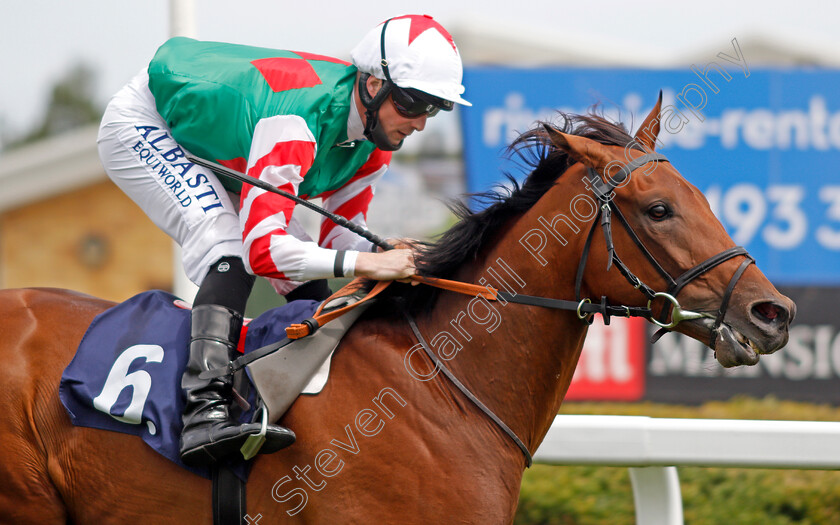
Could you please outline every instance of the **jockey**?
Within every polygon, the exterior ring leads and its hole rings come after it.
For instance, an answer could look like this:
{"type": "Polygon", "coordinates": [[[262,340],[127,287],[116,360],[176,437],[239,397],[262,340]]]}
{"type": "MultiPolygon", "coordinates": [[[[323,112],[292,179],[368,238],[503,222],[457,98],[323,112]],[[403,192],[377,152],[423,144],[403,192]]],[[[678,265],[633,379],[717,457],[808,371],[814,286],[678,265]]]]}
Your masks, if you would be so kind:
{"type": "MultiPolygon", "coordinates": [[[[325,208],[363,226],[375,185],[389,166],[391,152],[400,148],[406,136],[424,129],[427,119],[441,110],[450,111],[455,103],[471,105],[462,98],[462,62],[451,35],[429,16],[407,15],[387,20],[370,31],[351,53],[353,63],[315,54],[173,38],[160,47],[150,64],[113,97],[105,111],[98,138],[100,156],[108,176],[163,230],[181,246],[186,275],[199,286],[192,310],[189,361],[181,383],[186,400],[179,454],[186,465],[201,465],[235,454],[250,435],[259,433],[259,423],[239,424],[230,415],[232,392],[229,378],[200,379],[201,371],[226,366],[238,345],[245,307],[256,275],[265,276],[288,301],[303,298],[323,300],[330,294],[326,278],[360,276],[381,280],[405,279],[415,273],[412,250],[402,248],[378,253],[370,242],[332,223],[322,222],[318,243],[308,237],[294,217],[294,201],[249,185],[220,178],[185,159],[185,151],[218,162],[304,198],[321,197],[325,208]]],[[[269,425],[261,452],[270,453],[294,443],[295,433],[279,425],[269,425]]]]}

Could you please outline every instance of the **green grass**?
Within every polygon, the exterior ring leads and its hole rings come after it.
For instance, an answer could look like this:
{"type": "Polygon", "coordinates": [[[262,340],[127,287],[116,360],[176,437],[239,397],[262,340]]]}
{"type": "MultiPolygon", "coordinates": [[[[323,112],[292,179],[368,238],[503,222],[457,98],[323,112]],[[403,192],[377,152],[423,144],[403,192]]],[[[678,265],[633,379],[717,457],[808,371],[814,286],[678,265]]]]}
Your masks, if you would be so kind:
{"type": "MultiPolygon", "coordinates": [[[[736,469],[681,467],[678,471],[682,493],[685,524],[690,525],[840,525],[840,471],[786,470],[778,469],[736,469]]],[[[633,495],[628,470],[623,468],[576,466],[570,467],[535,465],[525,473],[515,524],[520,525],[635,525],[633,495]]],[[[604,403],[566,403],[561,410],[561,414],[590,414],[643,415],[655,417],[840,421],[840,408],[827,405],[815,405],[768,398],[762,399],[739,398],[728,402],[712,402],[696,407],[668,405],[644,402],[632,404],[604,403]]]]}

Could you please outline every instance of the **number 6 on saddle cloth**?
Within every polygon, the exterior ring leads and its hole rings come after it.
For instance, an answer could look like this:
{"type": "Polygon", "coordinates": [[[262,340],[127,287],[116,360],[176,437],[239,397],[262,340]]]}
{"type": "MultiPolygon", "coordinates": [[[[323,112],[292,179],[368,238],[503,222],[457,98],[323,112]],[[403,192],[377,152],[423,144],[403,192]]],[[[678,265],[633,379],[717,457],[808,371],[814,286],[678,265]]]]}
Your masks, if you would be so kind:
{"type": "MultiPolygon", "coordinates": [[[[159,290],[142,293],[101,313],[90,325],[73,359],[63,372],[58,394],[74,425],[138,435],[152,448],[172,461],[204,477],[210,478],[209,469],[187,467],[180,461],[178,448],[184,399],[180,387],[180,377],[187,363],[189,334],[189,310],[173,295],[159,290]]],[[[249,421],[258,418],[277,421],[301,393],[319,393],[325,384],[331,355],[344,333],[368,306],[363,304],[322,327],[313,335],[294,341],[284,338],[286,327],[312,316],[320,304],[316,301],[301,300],[268,311],[248,323],[243,342],[244,357],[255,356],[247,365],[247,375],[257,394],[244,392],[246,398],[240,420],[249,421]],[[266,409],[255,414],[257,405],[266,409]]],[[[355,295],[332,300],[330,307],[340,307],[359,299],[355,295]]],[[[250,457],[258,448],[253,441],[243,454],[250,457]]],[[[243,479],[248,471],[244,469],[236,473],[243,479]]]]}

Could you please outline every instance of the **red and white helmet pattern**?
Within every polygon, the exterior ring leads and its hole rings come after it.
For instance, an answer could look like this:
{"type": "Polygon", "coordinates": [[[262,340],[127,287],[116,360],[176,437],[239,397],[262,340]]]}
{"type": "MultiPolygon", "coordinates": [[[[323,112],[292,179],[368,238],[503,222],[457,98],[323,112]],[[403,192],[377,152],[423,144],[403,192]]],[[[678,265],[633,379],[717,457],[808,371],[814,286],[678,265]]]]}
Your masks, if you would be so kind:
{"type": "MultiPolygon", "coordinates": [[[[443,99],[468,106],[472,105],[461,97],[465,90],[462,84],[463,70],[461,58],[452,36],[441,25],[428,15],[406,15],[389,19],[385,35],[385,56],[392,81],[401,88],[413,88],[443,99]]],[[[359,70],[381,79],[385,78],[381,63],[381,37],[384,21],[369,32],[351,52],[352,61],[359,70]]]]}

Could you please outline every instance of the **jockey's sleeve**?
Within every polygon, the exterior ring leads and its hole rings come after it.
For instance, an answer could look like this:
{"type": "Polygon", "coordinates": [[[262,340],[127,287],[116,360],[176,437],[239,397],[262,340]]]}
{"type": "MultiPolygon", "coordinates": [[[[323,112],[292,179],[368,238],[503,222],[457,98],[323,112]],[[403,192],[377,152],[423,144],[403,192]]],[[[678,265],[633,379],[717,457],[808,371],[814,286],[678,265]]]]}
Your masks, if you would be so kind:
{"type": "MultiPolygon", "coordinates": [[[[323,204],[327,210],[343,217],[365,228],[368,208],[375,192],[375,185],[387,170],[391,159],[391,152],[386,152],[376,148],[367,160],[348,182],[336,190],[322,194],[323,204]]],[[[372,243],[360,236],[324,217],[321,222],[319,241],[319,245],[325,248],[340,250],[371,251],[372,243]]]]}
{"type": "MultiPolygon", "coordinates": [[[[240,225],[243,237],[243,258],[247,270],[254,274],[267,277],[300,281],[335,277],[337,250],[321,248],[315,242],[299,240],[287,232],[295,203],[284,197],[244,183],[240,198],[240,225]]],[[[247,173],[297,196],[299,186],[314,161],[317,145],[315,138],[302,118],[295,115],[281,115],[260,120],[255,127],[248,163],[247,173]]],[[[347,252],[343,258],[344,275],[351,276],[355,261],[356,252],[347,252]]]]}

